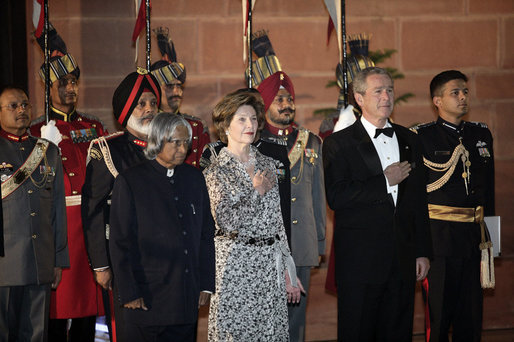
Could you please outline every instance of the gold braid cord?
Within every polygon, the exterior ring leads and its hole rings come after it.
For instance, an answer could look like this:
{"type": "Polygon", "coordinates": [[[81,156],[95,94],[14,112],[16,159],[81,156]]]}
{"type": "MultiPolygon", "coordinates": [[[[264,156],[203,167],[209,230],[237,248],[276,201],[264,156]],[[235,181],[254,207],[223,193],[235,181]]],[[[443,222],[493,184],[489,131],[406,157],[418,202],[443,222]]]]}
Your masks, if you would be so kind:
{"type": "Polygon", "coordinates": [[[112,160],[109,147],[105,138],[106,137],[99,137],[99,138],[92,140],[89,149],[88,154],[88,158],[87,163],[89,162],[90,158],[91,150],[94,144],[98,144],[98,146],[103,156],[106,166],[110,172],[113,176],[115,178],[117,177],[119,173],[116,168],[112,160]]]}
{"type": "Polygon", "coordinates": [[[303,174],[304,160],[304,153],[309,137],[309,131],[303,129],[299,129],[297,140],[288,155],[290,163],[290,169],[291,171],[296,164],[300,159],[301,164],[299,172],[294,181],[291,179],[291,183],[295,184],[299,183],[301,179],[303,174]]]}
{"type": "Polygon", "coordinates": [[[466,193],[468,193],[468,185],[470,178],[470,174],[469,167],[471,164],[469,160],[469,153],[464,146],[461,141],[459,145],[455,148],[449,160],[445,163],[441,164],[433,162],[429,160],[424,157],[424,164],[430,169],[437,172],[445,172],[441,177],[432,183],[427,185],[427,192],[432,192],[439,189],[446,184],[454,172],[459,159],[462,161],[464,171],[462,177],[464,180],[466,189],[466,193]]]}

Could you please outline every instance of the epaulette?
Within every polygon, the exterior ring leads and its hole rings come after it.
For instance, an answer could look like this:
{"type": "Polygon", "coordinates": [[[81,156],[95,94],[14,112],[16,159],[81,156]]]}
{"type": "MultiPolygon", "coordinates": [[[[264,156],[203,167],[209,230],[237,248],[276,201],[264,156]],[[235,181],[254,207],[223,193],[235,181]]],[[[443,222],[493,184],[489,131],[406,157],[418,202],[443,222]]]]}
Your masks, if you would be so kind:
{"type": "Polygon", "coordinates": [[[327,118],[326,118],[321,122],[320,127],[319,129],[320,133],[329,131],[333,131],[335,125],[334,121],[335,117],[329,117],[327,118]]]}
{"type": "MultiPolygon", "coordinates": [[[[122,131],[117,131],[119,132],[115,132],[108,135],[102,137],[106,140],[110,140],[119,136],[123,135],[126,132],[122,131]]],[[[93,145],[94,144],[98,143],[98,139],[96,139],[92,140],[93,145]]]]}
{"type": "Polygon", "coordinates": [[[409,127],[409,129],[413,132],[417,134],[419,129],[420,129],[432,126],[436,124],[436,123],[434,120],[433,122],[425,123],[415,124],[409,127]]]}
{"type": "MultiPolygon", "coordinates": [[[[208,144],[209,147],[213,147],[214,148],[218,146],[223,145],[223,142],[219,140],[215,142],[211,142],[207,144],[206,146],[206,148],[208,144]]],[[[204,149],[205,151],[205,146],[204,149]]]]}
{"type": "Polygon", "coordinates": [[[87,114],[88,113],[78,112],[77,110],[77,114],[81,116],[90,120],[96,121],[100,123],[105,130],[105,125],[101,119],[93,115],[87,114]]]}
{"type": "Polygon", "coordinates": [[[203,131],[202,133],[208,132],[208,126],[206,122],[202,119],[185,113],[180,113],[185,119],[193,121],[196,121],[202,124],[203,126],[203,131]]]}
{"type": "Polygon", "coordinates": [[[261,137],[261,140],[271,143],[284,146],[287,146],[287,141],[281,138],[278,138],[273,136],[270,136],[266,137],[261,137]]]}
{"type": "Polygon", "coordinates": [[[316,139],[317,137],[318,142],[321,143],[322,141],[321,137],[320,136],[305,128],[301,127],[299,127],[299,130],[301,130],[305,131],[309,133],[309,136],[311,136],[311,135],[315,137],[316,139]]]}
{"type": "Polygon", "coordinates": [[[43,115],[39,117],[34,119],[33,121],[32,119],[30,126],[33,126],[38,124],[44,121],[45,120],[45,116],[43,115]]]}
{"type": "Polygon", "coordinates": [[[480,122],[476,122],[464,121],[465,126],[467,124],[468,124],[472,126],[488,129],[488,127],[486,123],[480,122]]]}

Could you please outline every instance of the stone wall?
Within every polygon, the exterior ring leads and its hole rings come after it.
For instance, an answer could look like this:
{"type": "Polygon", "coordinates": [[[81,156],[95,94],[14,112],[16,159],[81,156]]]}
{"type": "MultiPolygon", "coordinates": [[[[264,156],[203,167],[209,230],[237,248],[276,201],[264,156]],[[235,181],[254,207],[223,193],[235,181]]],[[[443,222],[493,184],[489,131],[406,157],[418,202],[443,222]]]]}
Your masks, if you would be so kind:
{"type": "MultiPolygon", "coordinates": [[[[497,263],[497,289],[487,293],[485,301],[484,328],[513,328],[514,320],[514,216],[511,203],[514,193],[514,133],[514,2],[510,0],[431,0],[347,0],[347,33],[373,33],[371,50],[392,48],[399,51],[385,64],[399,69],[406,77],[396,82],[396,94],[411,92],[416,96],[396,108],[393,117],[396,122],[406,125],[434,120],[435,116],[428,94],[428,83],[437,72],[452,68],[460,69],[470,77],[469,85],[473,101],[469,120],[486,122],[492,130],[495,140],[497,193],[497,211],[503,220],[503,256],[497,263]]],[[[187,67],[187,84],[182,110],[209,121],[212,107],[227,92],[244,86],[243,73],[242,25],[241,0],[153,0],[152,27],[163,25],[170,27],[178,57],[187,67]]],[[[116,130],[111,109],[112,93],[124,76],[135,69],[135,50],[130,41],[135,18],[133,0],[50,0],[50,19],[81,66],[79,109],[101,117],[111,132],[116,130]]],[[[297,121],[317,133],[321,119],[312,115],[314,109],[336,106],[337,89],[325,87],[327,81],[334,78],[334,69],[339,57],[334,33],[328,46],[326,40],[328,14],[322,0],[257,0],[254,12],[254,30],[267,29],[284,70],[293,78],[297,95],[297,121]]],[[[322,292],[323,267],[314,280],[315,292],[324,298],[311,305],[308,339],[329,339],[335,337],[334,299],[322,292]],[[323,310],[331,316],[321,321],[323,310]]],[[[43,60],[42,53],[28,36],[30,96],[39,115],[43,111],[43,87],[36,73],[43,60]]],[[[418,292],[415,326],[417,333],[423,330],[421,301],[418,292]]],[[[27,0],[27,30],[31,31],[32,0],[27,0]]],[[[139,65],[144,66],[143,34],[139,50],[139,65]]],[[[152,62],[160,58],[154,37],[152,62]]]]}

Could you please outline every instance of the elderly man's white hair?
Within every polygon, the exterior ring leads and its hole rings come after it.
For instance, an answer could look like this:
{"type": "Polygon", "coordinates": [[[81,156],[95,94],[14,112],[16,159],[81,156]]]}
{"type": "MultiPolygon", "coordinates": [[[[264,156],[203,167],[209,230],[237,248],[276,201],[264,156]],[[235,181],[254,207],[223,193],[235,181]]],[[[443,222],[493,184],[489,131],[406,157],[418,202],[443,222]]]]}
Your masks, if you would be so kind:
{"type": "Polygon", "coordinates": [[[147,146],[144,152],[147,159],[152,160],[161,152],[165,143],[173,140],[173,135],[177,126],[183,126],[187,128],[188,132],[188,144],[191,144],[192,134],[192,129],[189,123],[182,116],[175,114],[164,112],[157,115],[152,121],[149,126],[149,129],[147,142],[147,146]]]}

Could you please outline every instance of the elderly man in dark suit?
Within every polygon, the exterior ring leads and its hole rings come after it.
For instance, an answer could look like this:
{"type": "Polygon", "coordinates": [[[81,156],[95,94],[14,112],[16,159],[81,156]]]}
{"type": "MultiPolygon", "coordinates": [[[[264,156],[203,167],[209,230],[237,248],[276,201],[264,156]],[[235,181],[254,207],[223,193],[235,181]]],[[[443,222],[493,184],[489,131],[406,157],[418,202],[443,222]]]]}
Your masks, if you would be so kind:
{"type": "Polygon", "coordinates": [[[160,113],[151,123],[145,155],[149,160],[124,171],[116,179],[113,191],[110,217],[111,229],[109,245],[115,284],[118,290],[120,303],[123,307],[125,322],[123,336],[123,341],[194,341],[199,305],[208,304],[210,293],[214,292],[214,222],[211,216],[208,194],[202,173],[192,166],[184,163],[192,135],[191,127],[183,117],[174,114],[160,113]]]}
{"type": "Polygon", "coordinates": [[[389,122],[394,102],[393,80],[385,70],[373,67],[364,70],[354,79],[354,94],[356,101],[362,109],[362,117],[351,126],[326,138],[323,148],[326,193],[329,205],[335,211],[336,225],[334,233],[337,289],[338,293],[338,341],[411,341],[415,281],[424,279],[428,271],[431,252],[431,241],[428,222],[425,175],[419,142],[415,134],[403,127],[389,122]]]}

